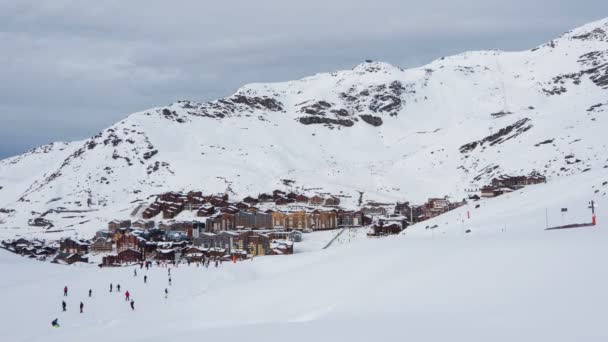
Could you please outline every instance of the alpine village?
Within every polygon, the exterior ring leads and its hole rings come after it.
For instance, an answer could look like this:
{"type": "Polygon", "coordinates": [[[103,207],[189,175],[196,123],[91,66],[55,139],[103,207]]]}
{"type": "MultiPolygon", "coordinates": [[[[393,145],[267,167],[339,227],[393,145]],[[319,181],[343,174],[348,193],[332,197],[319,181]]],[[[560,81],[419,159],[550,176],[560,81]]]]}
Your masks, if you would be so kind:
{"type": "MultiPolygon", "coordinates": [[[[115,218],[89,239],[66,238],[59,241],[33,240],[23,238],[2,241],[0,247],[28,258],[68,265],[80,262],[86,263],[97,262],[99,267],[114,267],[152,262],[168,264],[202,262],[210,260],[234,262],[260,256],[275,255],[289,255],[294,253],[294,244],[302,241],[306,234],[329,230],[366,229],[368,237],[379,237],[401,233],[412,223],[420,222],[435,217],[466,204],[468,200],[452,201],[448,198],[429,198],[426,203],[415,205],[408,202],[398,202],[393,204],[369,202],[355,210],[346,210],[340,207],[340,195],[319,194],[309,197],[300,193],[275,190],[271,194],[263,193],[255,197],[248,196],[239,201],[231,201],[228,194],[206,195],[199,191],[165,193],[158,195],[152,203],[135,208],[129,218],[115,218]]],[[[514,176],[504,175],[493,179],[490,184],[468,196],[469,202],[513,192],[526,186],[546,182],[546,177],[535,172],[525,176],[514,176]]]]}

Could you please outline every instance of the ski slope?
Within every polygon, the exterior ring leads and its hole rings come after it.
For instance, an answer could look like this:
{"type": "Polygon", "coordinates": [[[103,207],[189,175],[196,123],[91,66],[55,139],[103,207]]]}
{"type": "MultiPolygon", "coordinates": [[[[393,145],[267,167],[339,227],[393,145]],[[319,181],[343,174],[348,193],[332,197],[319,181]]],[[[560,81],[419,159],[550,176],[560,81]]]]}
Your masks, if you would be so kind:
{"type": "Polygon", "coordinates": [[[456,341],[604,341],[608,338],[603,314],[608,303],[608,276],[601,270],[608,255],[608,227],[605,223],[607,202],[601,195],[597,199],[599,225],[593,227],[545,232],[545,207],[550,221],[562,220],[553,208],[569,207],[568,223],[589,219],[588,209],[579,203],[595,198],[587,191],[606,175],[587,173],[556,182],[530,187],[519,193],[479,202],[480,208],[459,209],[472,211],[471,219],[464,222],[471,233],[463,233],[460,213],[456,211],[409,228],[402,235],[380,239],[367,239],[362,232],[353,233],[352,239],[341,238],[328,249],[320,249],[333,236],[328,233],[312,237],[303,249],[290,257],[260,257],[253,260],[206,269],[183,265],[171,270],[172,286],[167,283],[167,269],[154,267],[148,272],[138,269],[138,277],[133,277],[133,267],[104,269],[88,265],[62,266],[28,260],[0,251],[1,278],[0,341],[178,341],[186,339],[272,341],[346,340],[351,341],[387,340],[456,341]],[[61,313],[62,289],[69,286],[68,313],[61,313]],[[129,289],[137,309],[132,312],[122,295],[129,289]],[[122,293],[109,293],[109,283],[121,283],[122,293]],[[76,313],[80,300],[85,302],[85,314],[76,313]],[[60,329],[51,328],[50,321],[59,317],[60,329]],[[143,274],[149,275],[148,284],[143,284],[143,274]],[[93,298],[87,298],[88,288],[93,289],[93,298]],[[164,288],[169,288],[169,298],[164,298],[164,288]],[[436,229],[424,229],[429,224],[437,225],[436,229]]]}

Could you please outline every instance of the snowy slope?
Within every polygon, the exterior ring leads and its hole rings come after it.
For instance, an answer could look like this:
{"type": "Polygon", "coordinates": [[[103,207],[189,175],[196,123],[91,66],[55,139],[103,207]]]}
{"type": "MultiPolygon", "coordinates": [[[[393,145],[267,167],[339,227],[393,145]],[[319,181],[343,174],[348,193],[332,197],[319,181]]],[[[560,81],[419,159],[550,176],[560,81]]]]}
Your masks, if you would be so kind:
{"type": "MultiPolygon", "coordinates": [[[[604,309],[608,303],[608,277],[599,270],[608,253],[605,246],[608,241],[607,225],[601,221],[597,227],[557,231],[544,231],[544,219],[537,220],[539,205],[522,211],[522,197],[525,204],[547,202],[549,209],[559,205],[571,208],[574,221],[587,218],[586,211],[577,207],[595,178],[585,174],[576,177],[582,186],[569,190],[571,201],[561,190],[570,183],[544,184],[527,189],[521,196],[507,196],[483,202],[471,218],[472,234],[463,234],[460,221],[441,223],[433,234],[422,227],[414,226],[403,235],[381,239],[354,239],[321,251],[313,249],[287,257],[264,257],[210,269],[182,266],[172,269],[172,286],[167,285],[167,269],[154,267],[148,273],[148,284],[142,284],[143,269],[136,278],[131,268],[100,269],[92,265],[63,266],[33,261],[0,251],[0,268],[10,277],[0,277],[0,318],[3,323],[0,339],[8,341],[178,341],[195,338],[208,340],[293,341],[330,340],[365,341],[376,340],[471,341],[605,341],[608,336],[604,327],[604,309]],[[109,283],[121,284],[123,292],[128,289],[135,301],[136,311],[131,311],[121,293],[108,293],[109,283]],[[69,286],[68,313],[61,313],[62,288],[69,286]],[[509,223],[506,232],[489,225],[492,216],[509,223]],[[49,322],[58,317],[62,328],[53,329],[49,322]],[[79,314],[76,307],[81,300],[85,303],[85,314],[79,314]],[[164,287],[169,287],[169,299],[163,296],[164,287]],[[93,289],[93,298],[87,298],[87,289],[93,289]]],[[[598,206],[605,214],[608,202],[600,196],[598,206]]],[[[315,239],[314,234],[305,234],[305,239],[315,239]]]]}
{"type": "Polygon", "coordinates": [[[110,219],[127,217],[137,205],[164,191],[201,190],[207,193],[226,192],[237,198],[285,187],[308,193],[331,193],[342,196],[345,206],[354,206],[361,191],[364,200],[421,202],[427,197],[449,195],[456,199],[466,198],[467,190],[478,188],[496,175],[541,172],[552,182],[567,176],[608,170],[608,153],[604,133],[608,125],[608,18],[581,27],[533,50],[520,52],[478,51],[440,59],[419,68],[404,70],[382,62],[366,62],[349,70],[316,75],[299,80],[280,83],[246,85],[227,98],[202,104],[186,101],[133,114],[84,142],[60,144],[45,154],[38,150],[0,162],[0,205],[7,210],[0,214],[0,235],[39,234],[44,228],[27,226],[28,221],[42,216],[65,234],[90,234],[110,219]],[[288,187],[282,180],[294,180],[288,187]]]}

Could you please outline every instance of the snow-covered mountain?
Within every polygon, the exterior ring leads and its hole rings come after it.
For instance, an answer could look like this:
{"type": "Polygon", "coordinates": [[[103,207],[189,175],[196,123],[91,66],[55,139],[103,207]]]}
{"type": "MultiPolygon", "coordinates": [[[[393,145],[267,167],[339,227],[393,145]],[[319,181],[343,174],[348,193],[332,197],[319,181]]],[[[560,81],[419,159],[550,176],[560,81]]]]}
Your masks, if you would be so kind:
{"type": "Polygon", "coordinates": [[[69,232],[93,232],[109,219],[127,218],[138,205],[165,191],[200,190],[206,193],[226,192],[237,198],[284,188],[309,194],[328,193],[340,195],[345,206],[355,206],[363,192],[363,200],[420,202],[427,197],[448,195],[458,199],[466,197],[467,191],[484,185],[494,176],[505,174],[520,175],[538,172],[546,175],[549,181],[589,171],[608,173],[608,139],[604,136],[608,123],[608,18],[573,30],[542,46],[523,52],[478,51],[442,58],[422,67],[405,70],[386,63],[368,61],[350,70],[319,74],[299,80],[280,83],[246,85],[227,98],[205,103],[185,101],[136,113],[84,141],[46,145],[19,156],[0,161],[0,235],[41,231],[27,224],[40,217],[69,232]]]}

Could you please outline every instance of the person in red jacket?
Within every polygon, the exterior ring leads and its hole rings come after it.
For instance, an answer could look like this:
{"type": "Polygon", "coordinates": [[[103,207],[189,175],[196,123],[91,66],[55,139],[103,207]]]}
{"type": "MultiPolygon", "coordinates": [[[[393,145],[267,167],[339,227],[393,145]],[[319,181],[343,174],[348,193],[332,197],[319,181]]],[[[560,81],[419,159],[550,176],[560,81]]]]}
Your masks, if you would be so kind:
{"type": "Polygon", "coordinates": [[[64,296],[67,296],[68,294],[68,288],[66,285],[64,288],[64,296]]]}
{"type": "Polygon", "coordinates": [[[130,297],[130,294],[128,290],[125,292],[125,301],[129,301],[130,297]]]}

